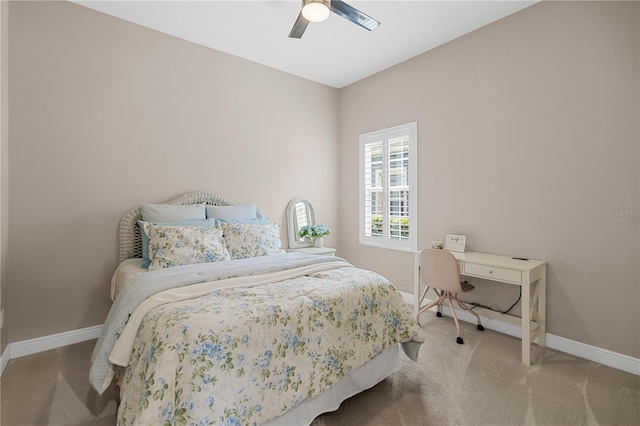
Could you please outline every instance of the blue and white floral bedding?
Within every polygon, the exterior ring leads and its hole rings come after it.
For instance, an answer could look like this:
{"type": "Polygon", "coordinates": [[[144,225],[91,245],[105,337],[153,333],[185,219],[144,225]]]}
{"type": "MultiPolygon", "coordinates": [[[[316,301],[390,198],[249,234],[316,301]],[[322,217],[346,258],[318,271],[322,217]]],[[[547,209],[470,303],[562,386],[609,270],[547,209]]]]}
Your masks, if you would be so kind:
{"type": "MultiPolygon", "coordinates": [[[[286,254],[270,257],[280,265],[296,259],[291,269],[250,273],[248,277],[232,275],[228,280],[214,278],[214,289],[204,290],[212,281],[196,281],[189,286],[197,296],[189,297],[168,285],[173,302],[154,305],[144,314],[128,349],[130,355],[121,386],[121,401],[117,424],[218,424],[259,425],[283,414],[305,400],[321,393],[339,381],[346,373],[363,365],[391,346],[401,343],[415,346],[405,353],[415,356],[424,336],[401,296],[389,281],[373,272],[356,268],[337,258],[286,254]],[[274,278],[280,274],[287,279],[264,279],[271,274],[274,278]],[[309,262],[326,265],[308,266],[309,262]]],[[[94,354],[95,365],[100,353],[109,352],[113,345],[105,344],[102,336],[94,354]]],[[[195,266],[181,267],[192,274],[195,266]]]]}

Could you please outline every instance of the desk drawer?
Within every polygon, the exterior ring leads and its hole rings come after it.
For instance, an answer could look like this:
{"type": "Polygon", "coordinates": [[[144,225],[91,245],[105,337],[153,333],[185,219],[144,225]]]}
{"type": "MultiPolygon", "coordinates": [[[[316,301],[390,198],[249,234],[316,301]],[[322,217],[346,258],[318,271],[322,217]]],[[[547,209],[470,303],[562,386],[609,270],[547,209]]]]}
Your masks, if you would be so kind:
{"type": "Polygon", "coordinates": [[[522,280],[522,275],[521,271],[503,268],[471,263],[465,262],[464,265],[464,273],[493,280],[498,280],[512,283],[521,284],[522,280]]]}

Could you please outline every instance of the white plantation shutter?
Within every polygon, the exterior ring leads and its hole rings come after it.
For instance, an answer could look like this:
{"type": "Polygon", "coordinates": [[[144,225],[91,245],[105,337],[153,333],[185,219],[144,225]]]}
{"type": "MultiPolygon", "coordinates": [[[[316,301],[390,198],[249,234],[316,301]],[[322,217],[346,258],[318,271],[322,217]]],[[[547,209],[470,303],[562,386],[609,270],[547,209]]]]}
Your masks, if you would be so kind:
{"type": "Polygon", "coordinates": [[[365,152],[364,161],[364,177],[365,181],[364,190],[364,227],[365,235],[369,237],[382,237],[382,227],[378,227],[373,218],[382,218],[383,206],[383,184],[384,178],[383,145],[383,141],[376,141],[364,145],[365,152]]]}
{"type": "Polygon", "coordinates": [[[360,243],[363,244],[403,250],[417,250],[417,211],[416,168],[417,122],[360,135],[360,187],[361,191],[360,208],[360,243]]]}

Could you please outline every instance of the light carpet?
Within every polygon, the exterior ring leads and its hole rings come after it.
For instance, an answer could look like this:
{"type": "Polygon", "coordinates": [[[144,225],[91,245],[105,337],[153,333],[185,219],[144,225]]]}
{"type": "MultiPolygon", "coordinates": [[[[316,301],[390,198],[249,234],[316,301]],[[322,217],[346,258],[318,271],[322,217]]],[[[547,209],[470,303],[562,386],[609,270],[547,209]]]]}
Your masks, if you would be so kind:
{"type": "MultiPolygon", "coordinates": [[[[427,337],[416,364],[401,354],[401,367],[396,373],[374,387],[345,401],[337,411],[322,415],[313,422],[312,426],[391,425],[412,426],[433,425],[640,425],[640,377],[547,348],[532,347],[532,367],[521,365],[521,340],[489,330],[480,333],[472,324],[462,323],[465,345],[455,344],[455,327],[451,318],[438,318],[429,312],[424,314],[421,321],[427,337]]],[[[113,386],[100,397],[89,385],[88,374],[94,340],[11,360],[2,378],[0,421],[2,425],[115,425],[116,391],[113,386]]]]}

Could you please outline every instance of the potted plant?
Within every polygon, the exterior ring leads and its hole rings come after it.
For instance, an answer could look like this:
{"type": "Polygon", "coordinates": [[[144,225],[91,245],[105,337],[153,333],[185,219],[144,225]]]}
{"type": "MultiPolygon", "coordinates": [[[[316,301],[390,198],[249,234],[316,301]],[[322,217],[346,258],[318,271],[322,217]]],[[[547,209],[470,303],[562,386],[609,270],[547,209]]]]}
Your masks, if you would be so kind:
{"type": "Polygon", "coordinates": [[[323,247],[323,237],[330,234],[331,230],[324,225],[320,224],[314,225],[307,225],[300,228],[297,235],[301,238],[307,239],[313,242],[315,247],[323,247]]]}

